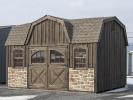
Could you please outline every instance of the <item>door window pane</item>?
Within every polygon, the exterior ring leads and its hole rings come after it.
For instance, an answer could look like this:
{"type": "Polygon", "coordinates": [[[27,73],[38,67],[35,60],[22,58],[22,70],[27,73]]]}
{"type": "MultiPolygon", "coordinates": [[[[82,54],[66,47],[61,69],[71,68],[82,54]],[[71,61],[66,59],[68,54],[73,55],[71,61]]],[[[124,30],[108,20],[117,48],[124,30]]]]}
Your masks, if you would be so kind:
{"type": "Polygon", "coordinates": [[[64,55],[61,53],[55,50],[51,50],[50,53],[50,62],[53,63],[64,63],[64,55]]]}
{"type": "Polygon", "coordinates": [[[38,51],[32,55],[31,58],[31,63],[44,63],[46,58],[45,59],[45,55],[44,51],[38,51]]]}

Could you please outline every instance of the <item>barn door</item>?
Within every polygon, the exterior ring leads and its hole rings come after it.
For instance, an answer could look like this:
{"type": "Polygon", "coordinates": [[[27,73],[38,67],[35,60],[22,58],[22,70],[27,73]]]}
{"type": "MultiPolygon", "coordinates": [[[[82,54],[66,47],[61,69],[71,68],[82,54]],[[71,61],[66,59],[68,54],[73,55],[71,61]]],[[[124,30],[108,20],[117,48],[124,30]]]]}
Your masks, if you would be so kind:
{"type": "Polygon", "coordinates": [[[48,88],[51,89],[59,89],[66,90],[68,86],[68,68],[67,61],[66,50],[65,48],[61,48],[55,49],[49,48],[49,58],[48,73],[48,88]]]}
{"type": "Polygon", "coordinates": [[[36,88],[53,89],[57,89],[66,90],[68,87],[68,71],[67,58],[66,53],[67,49],[65,48],[55,48],[47,47],[45,48],[33,48],[29,50],[30,52],[30,60],[29,58],[30,63],[29,67],[28,80],[29,88],[36,88]]]}
{"type": "Polygon", "coordinates": [[[33,48],[28,51],[30,51],[29,62],[31,64],[29,64],[28,83],[29,88],[42,88],[47,89],[47,84],[48,86],[47,81],[47,49],[45,48],[33,48]]]}

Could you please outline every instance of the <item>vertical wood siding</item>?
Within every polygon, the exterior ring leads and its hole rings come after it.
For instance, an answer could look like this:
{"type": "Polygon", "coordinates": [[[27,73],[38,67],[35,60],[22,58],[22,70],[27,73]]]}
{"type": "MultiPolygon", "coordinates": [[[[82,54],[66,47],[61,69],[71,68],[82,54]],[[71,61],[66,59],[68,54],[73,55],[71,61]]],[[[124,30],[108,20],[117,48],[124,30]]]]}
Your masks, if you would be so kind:
{"type": "Polygon", "coordinates": [[[61,24],[51,20],[46,20],[34,26],[33,30],[31,34],[32,34],[30,38],[29,45],[40,45],[55,44],[66,44],[67,42],[67,41],[64,30],[63,31],[63,26],[61,24]]]}
{"type": "Polygon", "coordinates": [[[0,83],[5,83],[6,81],[6,47],[4,45],[9,33],[9,32],[11,28],[12,27],[5,27],[7,28],[0,29],[0,83]]]}
{"type": "Polygon", "coordinates": [[[14,67],[13,60],[13,50],[16,49],[23,49],[24,51],[24,66],[22,67],[27,67],[29,62],[28,61],[28,46],[6,46],[6,53],[7,51],[6,56],[6,66],[9,67],[14,67]]]}
{"type": "Polygon", "coordinates": [[[97,54],[98,58],[97,59],[98,63],[97,68],[97,87],[97,92],[100,92],[112,89],[121,87],[125,85],[126,83],[126,47],[123,33],[124,31],[124,30],[118,23],[114,21],[110,21],[110,22],[104,24],[104,26],[101,37],[100,42],[98,45],[98,49],[97,54]]]}

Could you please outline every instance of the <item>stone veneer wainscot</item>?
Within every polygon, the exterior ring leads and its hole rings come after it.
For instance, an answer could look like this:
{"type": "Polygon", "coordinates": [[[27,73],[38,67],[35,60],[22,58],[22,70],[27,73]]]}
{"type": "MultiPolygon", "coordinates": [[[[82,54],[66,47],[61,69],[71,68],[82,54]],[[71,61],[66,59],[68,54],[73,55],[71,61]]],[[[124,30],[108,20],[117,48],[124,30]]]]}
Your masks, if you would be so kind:
{"type": "Polygon", "coordinates": [[[69,90],[81,91],[85,91],[94,92],[94,68],[89,68],[88,70],[84,69],[86,70],[80,69],[82,70],[76,69],[78,70],[71,68],[69,70],[69,90]]]}
{"type": "MultiPolygon", "coordinates": [[[[69,90],[80,91],[85,91],[94,92],[94,68],[90,68],[87,70],[85,69],[84,71],[83,69],[81,70],[77,69],[69,68],[69,90]]],[[[21,68],[17,67],[19,68],[8,67],[8,86],[11,87],[20,87],[27,88],[27,68],[25,67],[21,68]]]]}
{"type": "Polygon", "coordinates": [[[8,86],[11,87],[16,87],[14,88],[18,87],[27,88],[27,68],[25,67],[22,68],[18,67],[12,68],[14,67],[8,67],[8,86]]]}

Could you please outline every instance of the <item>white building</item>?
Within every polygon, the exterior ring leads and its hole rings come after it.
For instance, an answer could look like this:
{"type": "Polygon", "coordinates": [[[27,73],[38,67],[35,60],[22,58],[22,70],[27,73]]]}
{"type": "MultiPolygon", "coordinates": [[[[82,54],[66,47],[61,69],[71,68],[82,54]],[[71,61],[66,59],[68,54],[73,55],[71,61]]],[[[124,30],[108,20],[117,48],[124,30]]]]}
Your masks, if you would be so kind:
{"type": "Polygon", "coordinates": [[[129,51],[127,55],[127,74],[128,76],[132,76],[133,74],[133,51],[129,51]]]}
{"type": "Polygon", "coordinates": [[[133,76],[133,44],[130,38],[129,40],[129,44],[127,48],[127,75],[129,76],[133,76]]]}

